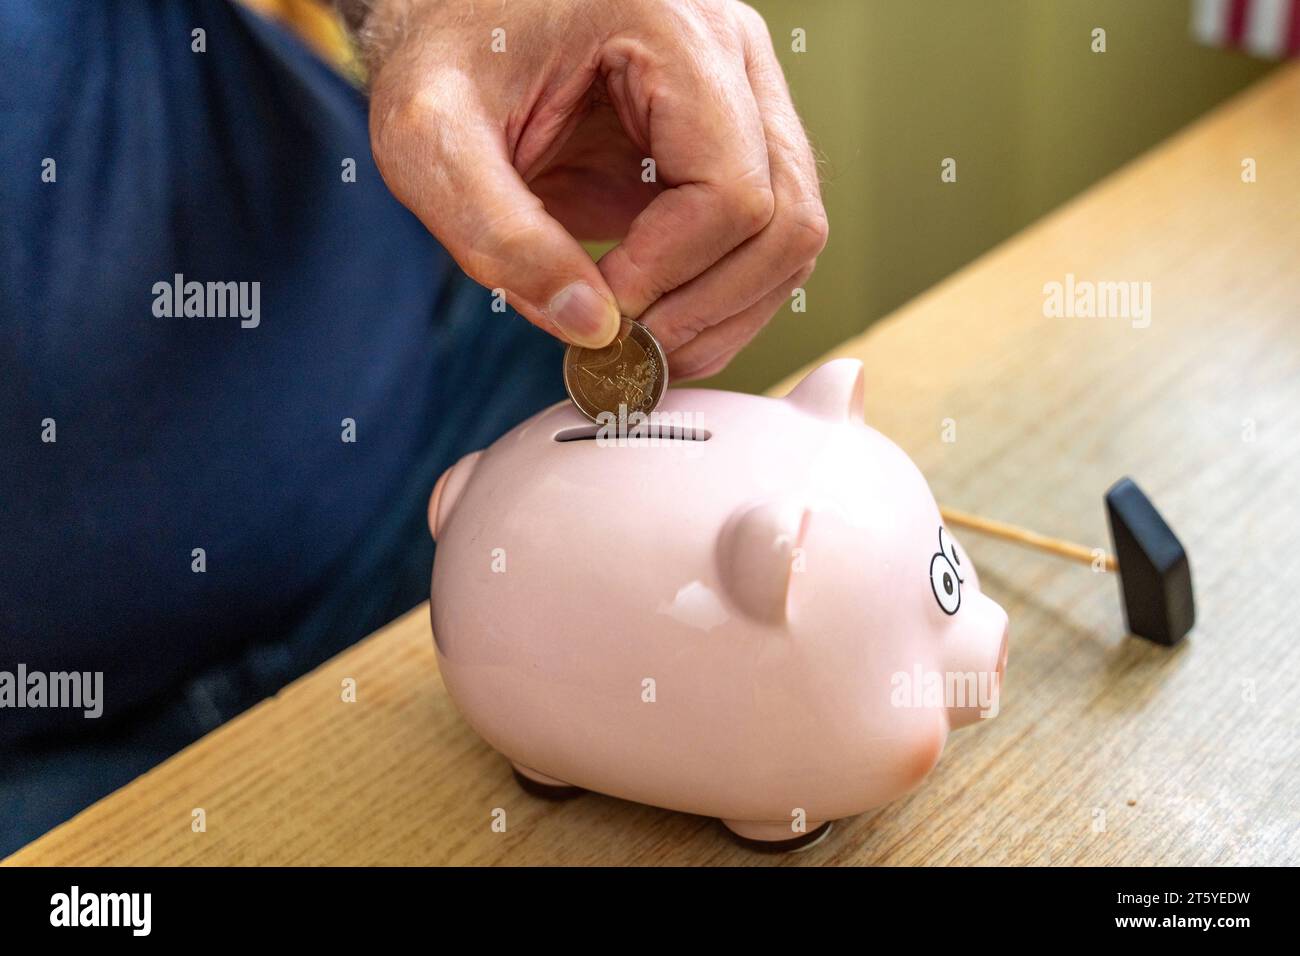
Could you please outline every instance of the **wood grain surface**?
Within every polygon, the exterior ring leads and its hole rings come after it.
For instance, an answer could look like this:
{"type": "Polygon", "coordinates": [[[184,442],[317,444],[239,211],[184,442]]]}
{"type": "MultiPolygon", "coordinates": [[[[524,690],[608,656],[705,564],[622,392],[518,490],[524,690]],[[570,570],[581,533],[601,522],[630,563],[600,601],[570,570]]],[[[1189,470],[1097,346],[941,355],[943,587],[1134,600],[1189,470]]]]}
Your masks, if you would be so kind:
{"type": "Polygon", "coordinates": [[[869,421],[901,444],[924,470],[941,502],[1089,544],[1108,546],[1102,495],[1121,474],[1134,475],[1178,532],[1190,553],[1200,618],[1188,641],[1172,652],[1124,636],[1116,581],[1078,565],[965,534],[986,589],[1012,616],[1011,652],[1000,716],[953,735],[938,768],[915,794],[837,825],[828,840],[803,854],[772,858],[733,846],[717,822],[592,795],[556,805],[523,794],[504,763],[459,718],[437,674],[426,608],[417,609],[9,858],[18,864],[952,864],[1240,864],[1300,862],[1300,276],[1300,65],[1279,72],[835,351],[865,361],[869,421]],[[1044,284],[1077,280],[1151,282],[1151,322],[1145,329],[1124,318],[1045,317],[1044,284]],[[191,810],[206,811],[207,832],[191,832],[191,810]],[[1257,161],[1258,182],[1241,181],[1244,158],[1257,161]],[[340,699],[344,678],[357,680],[356,703],[340,699]],[[490,828],[495,808],[506,810],[506,833],[490,828]]]}

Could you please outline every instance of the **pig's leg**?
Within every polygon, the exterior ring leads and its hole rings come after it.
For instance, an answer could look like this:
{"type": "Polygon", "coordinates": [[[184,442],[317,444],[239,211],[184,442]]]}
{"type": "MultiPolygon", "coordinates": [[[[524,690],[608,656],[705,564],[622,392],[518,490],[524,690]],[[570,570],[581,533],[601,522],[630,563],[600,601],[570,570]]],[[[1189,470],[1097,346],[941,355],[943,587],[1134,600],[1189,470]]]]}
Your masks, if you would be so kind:
{"type": "Polygon", "coordinates": [[[535,771],[512,761],[511,763],[516,781],[526,793],[548,800],[566,800],[581,795],[584,790],[535,771]]]}
{"type": "Polygon", "coordinates": [[[724,825],[735,840],[743,846],[761,852],[791,852],[809,848],[819,842],[831,831],[831,820],[819,823],[809,822],[807,832],[793,836],[789,822],[762,822],[721,820],[724,825]]]}

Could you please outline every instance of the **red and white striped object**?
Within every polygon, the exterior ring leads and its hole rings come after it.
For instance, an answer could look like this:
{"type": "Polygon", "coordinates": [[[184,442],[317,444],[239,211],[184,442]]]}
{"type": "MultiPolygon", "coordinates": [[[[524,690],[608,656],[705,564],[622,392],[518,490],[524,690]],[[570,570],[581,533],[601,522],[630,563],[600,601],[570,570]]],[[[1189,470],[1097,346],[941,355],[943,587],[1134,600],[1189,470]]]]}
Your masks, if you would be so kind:
{"type": "Polygon", "coordinates": [[[1258,56],[1277,58],[1300,55],[1300,0],[1192,0],[1192,33],[1200,41],[1208,45],[1238,47],[1258,56]]]}

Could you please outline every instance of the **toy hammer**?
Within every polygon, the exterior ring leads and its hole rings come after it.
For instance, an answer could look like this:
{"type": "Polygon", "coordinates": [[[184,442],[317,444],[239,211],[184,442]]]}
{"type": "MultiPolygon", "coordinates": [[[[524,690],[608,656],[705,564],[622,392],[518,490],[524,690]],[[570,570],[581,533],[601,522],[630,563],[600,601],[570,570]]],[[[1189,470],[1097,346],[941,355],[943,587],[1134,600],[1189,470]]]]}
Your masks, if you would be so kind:
{"type": "Polygon", "coordinates": [[[1115,556],[1012,525],[941,506],[942,519],[951,526],[965,528],[1091,565],[1100,560],[1106,571],[1118,573],[1127,627],[1133,634],[1162,645],[1173,646],[1193,627],[1195,619],[1194,597],[1188,560],[1183,546],[1146,495],[1129,477],[1118,480],[1104,495],[1115,556]]]}

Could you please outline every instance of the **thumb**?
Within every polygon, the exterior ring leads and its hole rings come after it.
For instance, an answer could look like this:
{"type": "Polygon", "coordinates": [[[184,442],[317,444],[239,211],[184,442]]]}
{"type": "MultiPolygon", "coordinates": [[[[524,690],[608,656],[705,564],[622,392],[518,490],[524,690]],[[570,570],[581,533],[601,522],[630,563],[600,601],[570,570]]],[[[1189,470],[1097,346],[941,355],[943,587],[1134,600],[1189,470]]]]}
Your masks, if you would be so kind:
{"type": "Polygon", "coordinates": [[[455,135],[419,136],[418,146],[387,154],[379,165],[390,188],[422,221],[470,277],[491,290],[504,290],[508,302],[525,318],[564,341],[595,349],[614,340],[621,320],[617,302],[595,263],[572,235],[552,217],[505,156],[503,144],[483,132],[476,135],[460,123],[455,135]]]}

